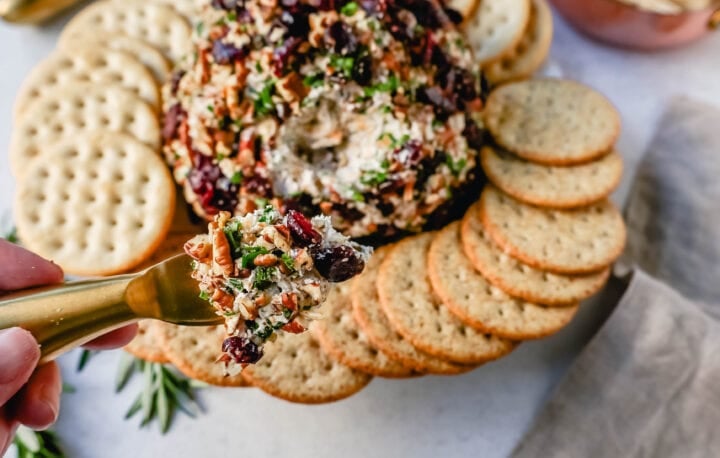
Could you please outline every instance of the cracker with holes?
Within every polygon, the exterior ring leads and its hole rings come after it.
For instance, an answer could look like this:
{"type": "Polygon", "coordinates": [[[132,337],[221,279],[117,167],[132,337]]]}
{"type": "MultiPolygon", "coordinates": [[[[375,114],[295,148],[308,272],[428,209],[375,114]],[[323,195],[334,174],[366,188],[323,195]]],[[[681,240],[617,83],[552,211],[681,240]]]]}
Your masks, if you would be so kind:
{"type": "Polygon", "coordinates": [[[307,329],[310,322],[319,317],[316,309],[326,298],[330,284],[343,282],[361,273],[372,249],[361,246],[335,230],[328,216],[306,217],[298,211],[290,210],[283,217],[271,204],[243,216],[231,217],[230,212],[220,212],[208,226],[208,233],[195,236],[184,245],[185,251],[194,260],[192,278],[198,281],[201,295],[225,318],[228,337],[223,343],[221,359],[229,373],[237,373],[249,364],[253,364],[262,358],[264,345],[279,332],[302,333],[307,329]]]}
{"type": "Polygon", "coordinates": [[[181,371],[185,376],[217,386],[236,387],[248,386],[247,382],[239,375],[230,376],[225,373],[222,365],[217,362],[216,353],[217,349],[222,343],[225,336],[224,326],[179,326],[165,323],[161,323],[158,329],[159,338],[161,347],[168,360],[181,371]]]}
{"type": "Polygon", "coordinates": [[[446,307],[464,322],[481,331],[490,333],[507,339],[518,340],[538,339],[555,333],[567,325],[574,316],[578,308],[577,304],[565,307],[550,307],[513,298],[491,284],[479,273],[475,270],[463,251],[460,235],[460,223],[455,221],[434,235],[428,255],[428,272],[433,289],[446,307]]]}
{"type": "MultiPolygon", "coordinates": [[[[393,327],[414,345],[429,354],[463,364],[479,364],[499,358],[511,352],[515,347],[514,342],[475,329],[467,325],[453,314],[433,293],[428,279],[427,255],[434,233],[425,233],[404,239],[393,247],[381,265],[377,285],[381,305],[393,327]]],[[[455,266],[446,266],[449,270],[455,266]]]]}
{"type": "Polygon", "coordinates": [[[614,151],[588,163],[565,167],[537,164],[523,159],[499,148],[484,147],[481,154],[482,166],[489,180],[502,191],[517,199],[534,205],[557,208],[571,208],[584,206],[607,198],[617,187],[622,176],[623,164],[620,155],[614,151]]]}
{"type": "Polygon", "coordinates": [[[118,33],[141,39],[154,46],[173,62],[177,62],[191,53],[191,28],[187,20],[170,6],[149,2],[123,2],[106,0],[92,3],[75,16],[66,26],[60,37],[60,43],[79,37],[90,39],[97,34],[118,33]]]}
{"type": "Polygon", "coordinates": [[[104,87],[90,84],[74,84],[35,100],[17,120],[13,131],[9,150],[11,169],[16,176],[23,175],[28,162],[34,158],[44,154],[49,146],[65,139],[83,136],[99,131],[124,133],[131,136],[145,144],[154,151],[159,151],[160,129],[157,116],[151,107],[133,93],[119,87],[111,86],[104,87]]]}
{"type": "Polygon", "coordinates": [[[581,274],[603,270],[623,252],[626,236],[625,226],[619,211],[607,200],[574,210],[556,210],[532,206],[513,199],[492,186],[487,186],[481,195],[480,206],[481,221],[488,234],[496,244],[512,256],[531,266],[549,271],[567,274],[581,274]]]}
{"type": "Polygon", "coordinates": [[[430,355],[415,347],[392,327],[380,304],[377,289],[377,280],[381,263],[390,247],[386,246],[376,250],[363,273],[351,281],[351,296],[354,318],[369,342],[395,360],[399,361],[404,365],[418,372],[439,375],[455,375],[474,369],[474,366],[456,364],[430,355]]]}
{"type": "Polygon", "coordinates": [[[151,45],[140,39],[116,33],[108,34],[97,33],[91,42],[81,36],[73,37],[59,43],[63,51],[67,53],[72,53],[79,49],[96,48],[105,48],[125,52],[137,58],[153,75],[157,84],[163,84],[166,80],[171,70],[171,66],[168,60],[161,52],[151,45]]]}
{"type": "Polygon", "coordinates": [[[348,397],[362,390],[372,379],[371,375],[350,368],[334,360],[324,353],[312,332],[298,334],[282,334],[273,342],[268,344],[266,352],[267,356],[257,364],[249,367],[242,372],[242,376],[254,386],[273,396],[292,402],[310,404],[329,403],[348,397]]]}
{"type": "Polygon", "coordinates": [[[506,52],[514,48],[521,39],[529,21],[530,15],[530,0],[482,0],[472,16],[465,23],[463,27],[468,42],[473,50],[477,62],[481,65],[499,58],[506,52]]]}
{"type": "Polygon", "coordinates": [[[324,318],[318,321],[314,329],[317,338],[325,352],[333,358],[349,367],[372,375],[389,378],[402,378],[414,375],[414,371],[389,357],[384,353],[371,345],[353,317],[350,293],[350,284],[346,283],[335,285],[331,288],[326,301],[321,308],[321,312],[324,318]]]}
{"type": "Polygon", "coordinates": [[[551,306],[563,306],[579,302],[598,292],[605,285],[611,269],[606,268],[597,272],[581,275],[566,275],[549,272],[531,267],[508,255],[493,242],[484,229],[481,222],[477,203],[468,210],[462,221],[461,234],[465,253],[472,264],[489,282],[514,297],[551,306]]]}
{"type": "Polygon", "coordinates": [[[42,256],[55,261],[69,273],[79,275],[108,275],[128,271],[149,257],[164,239],[172,222],[175,194],[173,181],[164,163],[153,150],[128,135],[115,133],[97,133],[70,137],[54,144],[47,145],[41,158],[31,162],[19,182],[16,196],[15,217],[19,235],[24,245],[42,256]]]}
{"type": "Polygon", "coordinates": [[[27,77],[18,94],[15,104],[15,115],[20,118],[26,109],[36,100],[60,91],[77,83],[94,83],[103,87],[118,86],[128,89],[158,111],[160,107],[160,96],[158,86],[151,72],[136,58],[125,52],[98,48],[94,49],[74,49],[70,52],[57,51],[37,65],[27,77]]]}
{"type": "Polygon", "coordinates": [[[620,133],[620,116],[610,102],[602,95],[588,87],[574,81],[555,79],[538,79],[504,85],[492,92],[487,101],[484,113],[485,124],[496,142],[510,151],[527,160],[548,165],[569,165],[585,163],[604,155],[611,149],[620,133]]]}
{"type": "Polygon", "coordinates": [[[514,48],[506,52],[499,58],[483,66],[483,71],[489,82],[496,84],[529,78],[542,66],[550,50],[553,34],[553,22],[551,10],[546,0],[532,0],[531,14],[528,25],[521,39],[514,48]]]}
{"type": "Polygon", "coordinates": [[[160,339],[159,327],[165,324],[158,321],[152,320],[143,320],[138,323],[138,332],[134,339],[122,349],[134,356],[146,361],[158,363],[168,363],[169,361],[161,346],[160,339]]]}

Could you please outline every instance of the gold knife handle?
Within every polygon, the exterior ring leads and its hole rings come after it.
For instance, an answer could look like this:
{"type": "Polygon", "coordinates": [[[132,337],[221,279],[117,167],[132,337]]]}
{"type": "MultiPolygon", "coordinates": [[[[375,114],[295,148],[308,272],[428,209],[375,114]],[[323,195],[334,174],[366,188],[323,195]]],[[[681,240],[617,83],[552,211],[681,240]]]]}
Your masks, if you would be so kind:
{"type": "Polygon", "coordinates": [[[61,354],[87,342],[105,333],[138,320],[137,316],[126,303],[126,292],[130,283],[138,275],[125,275],[110,278],[68,283],[25,290],[0,297],[0,329],[20,327],[31,332],[41,346],[41,362],[46,362],[54,359],[61,354]]]}

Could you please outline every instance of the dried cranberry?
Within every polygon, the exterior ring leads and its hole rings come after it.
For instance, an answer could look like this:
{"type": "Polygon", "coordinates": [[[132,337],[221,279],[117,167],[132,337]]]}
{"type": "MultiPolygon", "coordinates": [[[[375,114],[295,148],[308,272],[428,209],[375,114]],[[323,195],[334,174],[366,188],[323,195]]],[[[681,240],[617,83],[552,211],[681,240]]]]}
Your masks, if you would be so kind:
{"type": "Polygon", "coordinates": [[[315,214],[319,212],[317,206],[313,204],[313,198],[309,194],[303,193],[302,194],[284,199],[282,213],[285,214],[290,210],[294,210],[306,214],[315,214]]]}
{"type": "Polygon", "coordinates": [[[266,178],[260,175],[256,174],[245,178],[244,183],[245,190],[249,193],[266,198],[270,198],[273,197],[273,188],[271,182],[266,178]]]}
{"type": "Polygon", "coordinates": [[[348,25],[341,21],[336,21],[326,30],[324,35],[326,43],[332,45],[335,53],[343,55],[349,55],[354,53],[357,51],[358,45],[357,39],[348,25]]]}
{"type": "Polygon", "coordinates": [[[356,208],[352,207],[346,203],[334,203],[332,206],[332,211],[336,213],[342,217],[345,221],[350,222],[355,222],[360,220],[366,215],[362,212],[356,208]]]}
{"type": "Polygon", "coordinates": [[[371,81],[372,77],[372,60],[369,54],[365,54],[357,58],[356,58],[352,72],[352,77],[355,82],[362,86],[368,85],[371,81]]]}
{"type": "Polygon", "coordinates": [[[197,153],[194,159],[194,167],[188,175],[188,181],[194,193],[198,196],[202,208],[209,214],[215,214],[220,210],[233,211],[238,202],[239,185],[232,183],[228,178],[224,176],[217,164],[216,165],[210,157],[197,153]]]}
{"type": "Polygon", "coordinates": [[[223,65],[230,64],[245,57],[247,55],[247,51],[243,48],[238,48],[233,45],[217,39],[213,44],[212,53],[215,63],[223,65]]]}
{"type": "Polygon", "coordinates": [[[282,76],[287,68],[289,67],[290,58],[295,55],[295,49],[300,45],[302,41],[300,38],[294,36],[288,38],[285,42],[274,50],[272,59],[274,70],[276,76],[282,76]]]}
{"type": "Polygon", "coordinates": [[[361,273],[365,267],[365,263],[355,250],[345,245],[338,245],[340,246],[317,248],[310,251],[313,258],[315,267],[322,276],[331,282],[343,282],[361,273]]]}
{"type": "Polygon", "coordinates": [[[444,8],[444,11],[449,20],[454,24],[457,25],[463,22],[463,17],[461,13],[456,10],[452,8],[444,8]]]}
{"type": "Polygon", "coordinates": [[[406,167],[411,168],[417,165],[422,158],[422,145],[420,141],[416,140],[410,140],[395,151],[394,154],[398,161],[405,165],[406,167]]]}
{"type": "Polygon", "coordinates": [[[479,152],[485,143],[485,132],[477,126],[477,124],[470,118],[466,117],[465,121],[465,125],[464,129],[462,133],[466,139],[469,146],[479,152]]]}
{"type": "Polygon", "coordinates": [[[165,114],[162,132],[163,140],[169,141],[177,137],[177,131],[182,121],[186,116],[186,112],[178,102],[177,104],[172,105],[165,114]]]}
{"type": "Polygon", "coordinates": [[[316,8],[321,11],[329,11],[335,9],[335,0],[309,0],[308,3],[312,6],[316,8]]]}
{"type": "Polygon", "coordinates": [[[222,345],[222,351],[230,356],[236,363],[245,364],[253,364],[260,360],[263,355],[263,351],[252,341],[244,337],[233,336],[225,339],[222,345]]]}
{"type": "Polygon", "coordinates": [[[295,242],[302,247],[306,247],[320,242],[322,239],[321,235],[313,228],[311,222],[302,214],[294,210],[289,210],[288,212],[286,221],[291,234],[295,242]]]}
{"type": "Polygon", "coordinates": [[[309,31],[309,20],[307,14],[301,14],[299,8],[297,12],[283,11],[280,15],[279,21],[288,31],[291,36],[300,37],[307,35],[309,31]]]}
{"type": "Polygon", "coordinates": [[[440,88],[436,86],[430,87],[422,87],[418,89],[416,94],[417,100],[423,103],[431,105],[434,107],[435,113],[439,120],[443,121],[447,119],[448,116],[458,110],[457,99],[456,95],[451,93],[447,94],[443,92],[440,88]]]}

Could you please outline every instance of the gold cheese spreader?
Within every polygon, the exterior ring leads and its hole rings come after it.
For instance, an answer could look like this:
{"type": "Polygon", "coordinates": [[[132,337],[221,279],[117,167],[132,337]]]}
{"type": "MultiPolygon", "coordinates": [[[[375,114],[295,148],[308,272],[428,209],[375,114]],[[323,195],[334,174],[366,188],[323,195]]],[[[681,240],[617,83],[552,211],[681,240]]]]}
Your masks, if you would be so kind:
{"type": "Polygon", "coordinates": [[[198,285],[191,277],[191,258],[184,253],[171,258],[141,273],[109,277],[93,280],[81,281],[24,290],[0,297],[0,330],[18,326],[31,332],[41,346],[41,362],[46,362],[105,333],[144,318],[152,318],[175,324],[203,326],[223,324],[223,320],[206,300],[200,298],[198,285]]]}

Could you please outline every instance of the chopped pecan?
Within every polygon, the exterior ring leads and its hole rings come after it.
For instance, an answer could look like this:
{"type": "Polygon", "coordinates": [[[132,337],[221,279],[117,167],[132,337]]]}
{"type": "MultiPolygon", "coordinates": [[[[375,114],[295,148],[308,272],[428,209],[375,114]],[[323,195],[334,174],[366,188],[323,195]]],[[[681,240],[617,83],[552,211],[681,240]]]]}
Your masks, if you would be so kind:
{"type": "Polygon", "coordinates": [[[198,261],[204,263],[208,262],[210,260],[212,253],[212,246],[205,238],[205,236],[197,236],[185,243],[184,250],[189,256],[198,261]]]}
{"type": "Polygon", "coordinates": [[[199,52],[197,65],[201,66],[200,67],[200,74],[201,84],[206,84],[209,82],[211,75],[210,62],[209,58],[211,54],[209,49],[203,49],[199,52]]]}
{"type": "Polygon", "coordinates": [[[270,301],[267,295],[263,294],[261,295],[255,299],[255,305],[259,307],[261,307],[267,305],[270,301]]]}
{"type": "Polygon", "coordinates": [[[254,260],[254,265],[264,267],[270,267],[275,266],[278,262],[278,257],[273,254],[270,253],[266,254],[258,255],[254,260]]]}
{"type": "Polygon", "coordinates": [[[214,263],[213,270],[217,267],[224,276],[232,276],[235,269],[235,265],[230,252],[230,245],[222,229],[218,228],[213,231],[213,259],[214,263]]]}
{"type": "Polygon", "coordinates": [[[234,302],[234,296],[228,293],[221,289],[215,289],[212,295],[211,300],[215,305],[223,310],[232,310],[234,302]]]}
{"type": "Polygon", "coordinates": [[[280,96],[289,103],[296,102],[304,99],[308,92],[308,88],[303,82],[298,73],[293,72],[276,82],[276,87],[280,96]]]}
{"type": "Polygon", "coordinates": [[[291,321],[293,322],[288,323],[281,328],[283,331],[294,334],[298,334],[303,332],[306,330],[305,329],[301,324],[296,321],[291,321]]]}

